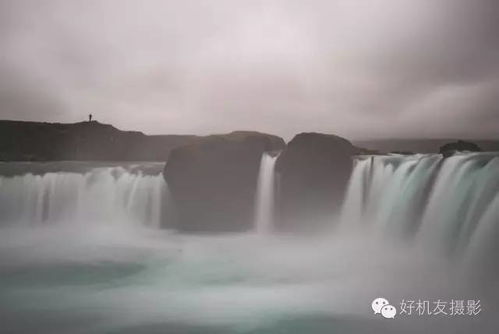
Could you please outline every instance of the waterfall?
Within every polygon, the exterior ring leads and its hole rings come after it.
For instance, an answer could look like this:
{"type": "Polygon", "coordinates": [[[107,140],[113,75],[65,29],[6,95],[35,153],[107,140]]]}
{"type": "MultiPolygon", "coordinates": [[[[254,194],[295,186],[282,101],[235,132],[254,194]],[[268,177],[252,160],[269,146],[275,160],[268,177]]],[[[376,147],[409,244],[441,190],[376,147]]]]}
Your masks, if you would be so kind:
{"type": "Polygon", "coordinates": [[[474,232],[497,227],[481,227],[481,223],[491,225],[491,221],[499,222],[499,210],[497,206],[499,193],[499,153],[473,153],[471,154],[459,154],[445,159],[436,154],[403,156],[399,155],[379,156],[360,156],[356,160],[343,208],[341,222],[342,226],[361,226],[378,230],[386,230],[399,235],[416,238],[429,246],[437,246],[450,253],[464,252],[472,242],[480,244],[487,241],[486,234],[474,232]]]}
{"type": "Polygon", "coordinates": [[[163,200],[168,190],[161,174],[155,175],[146,175],[139,171],[134,173],[121,167],[101,167],[92,169],[84,173],[66,172],[51,172],[40,175],[28,174],[0,177],[0,226],[38,226],[44,224],[60,223],[67,224],[133,224],[159,227],[161,219],[163,200]]]}
{"type": "Polygon", "coordinates": [[[257,188],[255,212],[255,227],[258,233],[266,234],[272,230],[272,223],[274,219],[275,183],[275,165],[278,155],[273,156],[267,152],[263,152],[261,160],[257,188]]]}

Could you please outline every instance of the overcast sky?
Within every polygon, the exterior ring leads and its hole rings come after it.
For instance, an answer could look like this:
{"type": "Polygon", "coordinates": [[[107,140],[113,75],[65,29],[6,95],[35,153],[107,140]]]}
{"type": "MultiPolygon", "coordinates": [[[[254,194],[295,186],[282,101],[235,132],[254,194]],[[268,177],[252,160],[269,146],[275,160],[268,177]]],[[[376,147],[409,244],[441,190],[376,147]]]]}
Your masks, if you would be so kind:
{"type": "Polygon", "coordinates": [[[148,134],[184,133],[205,134],[226,132],[239,129],[255,130],[277,134],[288,139],[298,132],[315,131],[339,134],[352,139],[390,137],[499,137],[499,0],[260,0],[114,0],[49,0],[0,0],[0,118],[57,122],[73,122],[83,120],[91,112],[98,121],[112,124],[119,128],[140,130],[148,134]]]}

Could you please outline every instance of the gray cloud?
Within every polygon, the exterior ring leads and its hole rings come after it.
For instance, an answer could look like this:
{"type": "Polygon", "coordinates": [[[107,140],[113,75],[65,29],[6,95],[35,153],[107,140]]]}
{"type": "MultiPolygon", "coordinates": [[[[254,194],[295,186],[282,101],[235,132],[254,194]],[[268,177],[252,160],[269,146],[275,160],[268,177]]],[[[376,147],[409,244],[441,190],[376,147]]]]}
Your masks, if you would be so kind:
{"type": "Polygon", "coordinates": [[[297,132],[310,131],[332,132],[352,138],[389,137],[494,137],[499,129],[499,2],[492,0],[424,0],[316,1],[294,0],[143,1],[3,0],[0,4],[0,69],[0,118],[70,122],[82,120],[91,112],[101,121],[126,129],[138,129],[150,133],[209,133],[230,131],[236,129],[252,129],[275,133],[288,138],[297,132]]]}

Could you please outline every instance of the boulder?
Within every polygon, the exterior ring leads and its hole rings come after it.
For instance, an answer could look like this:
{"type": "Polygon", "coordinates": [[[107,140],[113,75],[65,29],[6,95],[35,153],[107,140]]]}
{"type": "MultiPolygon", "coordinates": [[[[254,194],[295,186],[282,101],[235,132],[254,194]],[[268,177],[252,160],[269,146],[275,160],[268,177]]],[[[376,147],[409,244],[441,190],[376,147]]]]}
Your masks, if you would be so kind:
{"type": "Polygon", "coordinates": [[[278,185],[276,229],[282,231],[315,230],[326,225],[330,226],[333,218],[339,212],[353,167],[353,161],[352,156],[361,152],[347,140],[338,136],[315,133],[301,133],[293,138],[278,158],[276,165],[276,176],[278,185]]]}
{"type": "Polygon", "coordinates": [[[204,138],[192,144],[177,148],[172,151],[164,170],[164,177],[168,184],[176,209],[176,220],[163,223],[165,226],[172,227],[180,231],[201,232],[226,232],[245,231],[253,229],[255,196],[261,156],[264,151],[281,150],[285,144],[283,139],[275,136],[253,132],[233,132],[226,135],[215,135],[204,138]]]}
{"type": "Polygon", "coordinates": [[[461,140],[456,141],[458,142],[454,142],[448,143],[440,147],[439,151],[444,157],[448,157],[452,156],[455,152],[461,152],[465,151],[472,152],[479,152],[482,150],[481,149],[478,145],[474,143],[461,140]]]}

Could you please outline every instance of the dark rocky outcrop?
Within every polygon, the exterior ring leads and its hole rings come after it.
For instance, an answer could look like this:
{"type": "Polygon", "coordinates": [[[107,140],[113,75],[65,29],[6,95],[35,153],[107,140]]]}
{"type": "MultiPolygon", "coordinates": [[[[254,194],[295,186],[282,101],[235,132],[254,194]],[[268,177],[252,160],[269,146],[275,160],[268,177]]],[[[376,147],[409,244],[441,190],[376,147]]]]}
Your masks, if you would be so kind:
{"type": "MultiPolygon", "coordinates": [[[[456,141],[453,139],[442,139],[387,139],[365,140],[361,140],[353,141],[353,144],[358,147],[362,147],[383,152],[400,152],[429,153],[438,153],[440,147],[450,142],[456,141]]],[[[472,142],[479,146],[484,151],[492,152],[493,151],[499,151],[499,140],[495,139],[473,139],[472,142]]]]}
{"type": "Polygon", "coordinates": [[[467,151],[468,152],[480,152],[481,150],[479,146],[477,144],[470,142],[459,140],[456,142],[448,143],[440,147],[439,152],[441,154],[445,157],[449,157],[453,155],[454,153],[459,152],[467,151]]]}
{"type": "Polygon", "coordinates": [[[164,175],[170,189],[177,210],[177,218],[171,227],[184,231],[203,231],[216,232],[245,231],[253,228],[254,204],[257,181],[261,156],[264,151],[281,150],[285,144],[281,138],[275,136],[253,132],[234,132],[226,135],[216,135],[210,136],[191,144],[173,150],[165,167],[164,175]]]}
{"type": "Polygon", "coordinates": [[[392,153],[390,154],[405,155],[412,155],[416,154],[414,152],[406,151],[394,151],[389,153],[392,153]]]}
{"type": "Polygon", "coordinates": [[[196,141],[200,137],[184,135],[148,136],[140,132],[132,131],[122,131],[110,125],[100,123],[95,121],[70,124],[11,121],[0,121],[0,161],[45,161],[78,160],[107,161],[117,160],[122,161],[142,160],[155,161],[165,161],[168,157],[170,150],[176,147],[196,141]]]}
{"type": "Polygon", "coordinates": [[[314,230],[324,224],[330,224],[331,217],[339,211],[353,166],[352,156],[359,153],[359,149],[355,148],[349,141],[338,136],[313,133],[303,133],[294,137],[289,143],[276,162],[276,170],[278,182],[278,201],[277,205],[278,215],[276,227],[280,231],[297,230],[314,230]]]}

